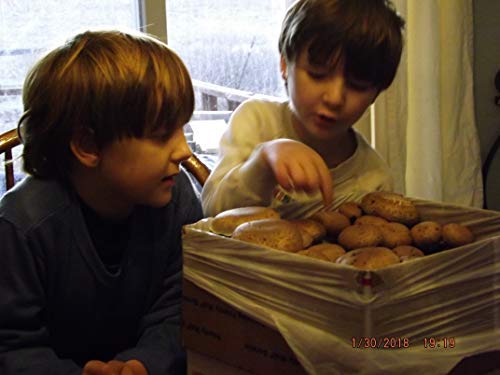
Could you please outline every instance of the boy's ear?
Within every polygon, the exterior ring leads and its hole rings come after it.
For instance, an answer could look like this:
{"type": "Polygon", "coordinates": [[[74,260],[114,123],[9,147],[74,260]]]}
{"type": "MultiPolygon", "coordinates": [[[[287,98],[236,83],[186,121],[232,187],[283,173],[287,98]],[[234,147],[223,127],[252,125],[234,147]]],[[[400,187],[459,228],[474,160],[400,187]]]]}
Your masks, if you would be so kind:
{"type": "Polygon", "coordinates": [[[99,150],[95,141],[94,133],[92,129],[87,128],[83,128],[76,131],[73,135],[70,143],[70,147],[73,154],[78,161],[83,165],[90,168],[97,166],[99,162],[100,158],[99,150]]]}
{"type": "Polygon", "coordinates": [[[281,55],[280,60],[280,68],[282,77],[286,82],[288,74],[287,69],[287,64],[285,59],[283,55],[281,55]]]}

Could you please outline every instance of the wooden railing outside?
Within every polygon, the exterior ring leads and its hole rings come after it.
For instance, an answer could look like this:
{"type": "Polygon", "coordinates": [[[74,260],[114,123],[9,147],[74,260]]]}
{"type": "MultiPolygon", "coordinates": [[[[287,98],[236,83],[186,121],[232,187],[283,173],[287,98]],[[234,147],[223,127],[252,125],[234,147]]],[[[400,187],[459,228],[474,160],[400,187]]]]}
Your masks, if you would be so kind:
{"type": "Polygon", "coordinates": [[[247,91],[239,90],[217,85],[210,83],[197,80],[193,80],[193,84],[195,92],[201,94],[201,106],[203,111],[217,111],[222,110],[233,111],[239,104],[253,96],[254,94],[247,91]]]}
{"type": "Polygon", "coordinates": [[[255,97],[276,99],[276,97],[251,92],[227,87],[197,80],[193,80],[194,91],[201,96],[201,111],[211,112],[218,111],[228,111],[229,113],[236,109],[240,104],[251,97],[255,97]]]}

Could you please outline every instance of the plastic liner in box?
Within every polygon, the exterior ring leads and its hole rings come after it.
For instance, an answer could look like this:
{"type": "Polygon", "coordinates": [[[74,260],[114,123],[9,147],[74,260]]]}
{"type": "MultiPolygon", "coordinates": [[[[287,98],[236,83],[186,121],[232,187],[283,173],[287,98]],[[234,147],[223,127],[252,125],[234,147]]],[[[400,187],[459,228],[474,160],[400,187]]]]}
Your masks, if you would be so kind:
{"type": "Polygon", "coordinates": [[[207,232],[209,218],[187,227],[184,237],[184,277],[249,316],[280,332],[307,372],[311,374],[444,374],[451,370],[462,358],[477,353],[500,349],[500,213],[496,212],[415,200],[423,220],[434,220],[442,223],[456,222],[468,225],[477,237],[474,243],[375,271],[369,272],[257,246],[207,232]]]}

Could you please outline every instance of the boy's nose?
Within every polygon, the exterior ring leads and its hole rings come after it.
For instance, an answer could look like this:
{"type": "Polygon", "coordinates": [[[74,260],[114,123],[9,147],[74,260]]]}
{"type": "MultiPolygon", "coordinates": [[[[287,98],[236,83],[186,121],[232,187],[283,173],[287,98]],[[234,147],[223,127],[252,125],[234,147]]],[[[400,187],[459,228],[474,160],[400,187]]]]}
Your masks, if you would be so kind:
{"type": "Polygon", "coordinates": [[[172,154],[172,160],[179,163],[187,159],[191,156],[192,152],[188,144],[183,131],[180,131],[178,137],[178,138],[175,143],[175,149],[173,153],[172,154]]]}
{"type": "Polygon", "coordinates": [[[323,99],[325,103],[328,107],[336,108],[341,106],[345,103],[346,90],[344,77],[340,75],[334,75],[326,84],[325,90],[323,94],[323,99]]]}

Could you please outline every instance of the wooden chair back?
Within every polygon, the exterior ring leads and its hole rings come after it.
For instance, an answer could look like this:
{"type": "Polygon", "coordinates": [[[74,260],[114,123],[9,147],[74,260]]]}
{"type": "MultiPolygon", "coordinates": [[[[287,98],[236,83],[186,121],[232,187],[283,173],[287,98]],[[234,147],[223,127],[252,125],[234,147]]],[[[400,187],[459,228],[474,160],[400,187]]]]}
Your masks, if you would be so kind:
{"type": "Polygon", "coordinates": [[[21,144],[18,134],[17,129],[12,129],[0,135],[0,155],[4,154],[3,160],[4,164],[5,178],[5,191],[6,191],[13,187],[15,183],[14,174],[14,169],[12,151],[13,148],[21,144]]]}
{"type": "Polygon", "coordinates": [[[202,162],[197,155],[193,153],[190,158],[182,162],[182,166],[190,173],[191,173],[201,186],[202,188],[211,172],[207,165],[202,162]]]}

